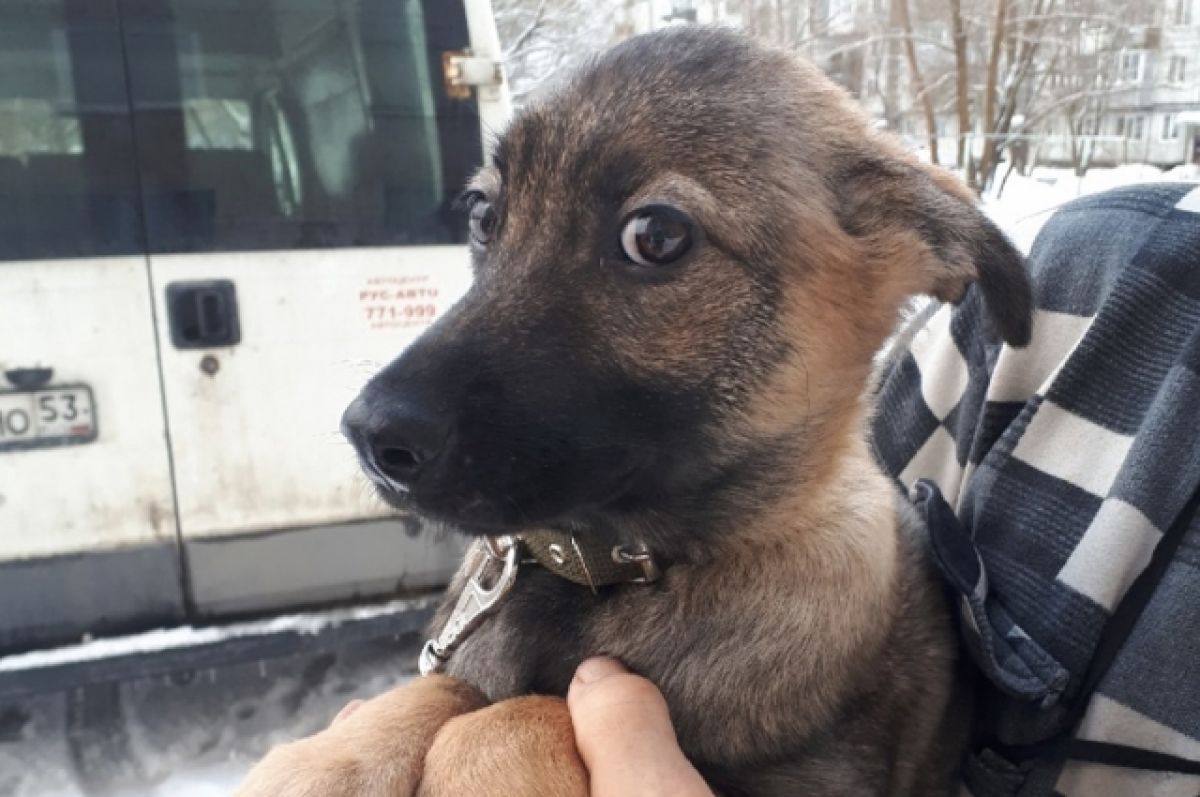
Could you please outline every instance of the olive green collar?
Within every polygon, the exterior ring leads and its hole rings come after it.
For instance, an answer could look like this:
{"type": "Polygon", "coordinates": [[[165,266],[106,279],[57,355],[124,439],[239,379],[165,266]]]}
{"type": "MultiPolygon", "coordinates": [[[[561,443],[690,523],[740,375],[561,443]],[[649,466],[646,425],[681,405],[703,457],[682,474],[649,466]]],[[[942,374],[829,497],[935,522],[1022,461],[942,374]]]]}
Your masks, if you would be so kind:
{"type": "Polygon", "coordinates": [[[441,671],[463,640],[491,615],[512,590],[520,568],[525,564],[536,565],[572,583],[590,588],[594,594],[601,587],[624,583],[647,584],[657,580],[661,573],[645,544],[608,546],[576,537],[568,533],[545,529],[536,529],[516,535],[484,539],[474,557],[474,564],[453,609],[437,636],[427,641],[420,655],[419,668],[422,675],[441,671]]]}
{"type": "Polygon", "coordinates": [[[640,544],[633,548],[621,545],[609,546],[586,537],[577,537],[565,532],[548,529],[540,529],[517,534],[514,538],[528,556],[527,560],[570,582],[596,590],[600,587],[623,583],[650,583],[660,578],[660,571],[645,545],[640,544]]]}

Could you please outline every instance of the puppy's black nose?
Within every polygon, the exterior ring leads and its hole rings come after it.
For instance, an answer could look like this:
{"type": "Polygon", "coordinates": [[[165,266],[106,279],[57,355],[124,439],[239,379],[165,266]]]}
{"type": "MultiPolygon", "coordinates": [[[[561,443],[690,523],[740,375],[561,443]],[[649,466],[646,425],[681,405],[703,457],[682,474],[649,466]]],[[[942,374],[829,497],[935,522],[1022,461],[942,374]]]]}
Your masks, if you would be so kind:
{"type": "Polygon", "coordinates": [[[360,396],[346,410],[342,419],[342,431],[355,447],[368,470],[372,469],[400,488],[408,489],[425,467],[437,457],[446,442],[448,426],[435,413],[417,404],[402,401],[374,402],[360,396]]]}

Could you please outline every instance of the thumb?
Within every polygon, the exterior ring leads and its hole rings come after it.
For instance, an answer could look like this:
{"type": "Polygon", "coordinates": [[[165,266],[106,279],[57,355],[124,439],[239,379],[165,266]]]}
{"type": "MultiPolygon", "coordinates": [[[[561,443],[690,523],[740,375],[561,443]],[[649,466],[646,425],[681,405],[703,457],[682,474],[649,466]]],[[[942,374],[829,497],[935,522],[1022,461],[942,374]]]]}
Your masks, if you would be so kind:
{"type": "Polygon", "coordinates": [[[671,795],[675,797],[712,797],[712,793],[679,748],[666,703],[658,689],[648,680],[630,673],[615,659],[595,657],[581,664],[570,686],[567,699],[579,752],[589,771],[592,797],[639,797],[653,795],[671,795]]]}

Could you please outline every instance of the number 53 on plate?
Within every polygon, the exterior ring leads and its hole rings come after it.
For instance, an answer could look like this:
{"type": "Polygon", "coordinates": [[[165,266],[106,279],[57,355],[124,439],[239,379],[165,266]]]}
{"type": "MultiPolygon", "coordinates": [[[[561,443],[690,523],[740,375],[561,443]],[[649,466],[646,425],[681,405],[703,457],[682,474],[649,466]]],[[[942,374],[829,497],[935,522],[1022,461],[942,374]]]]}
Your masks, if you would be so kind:
{"type": "Polygon", "coordinates": [[[85,385],[71,385],[28,391],[0,391],[0,451],[39,448],[93,442],[97,436],[96,412],[91,388],[85,385]]]}

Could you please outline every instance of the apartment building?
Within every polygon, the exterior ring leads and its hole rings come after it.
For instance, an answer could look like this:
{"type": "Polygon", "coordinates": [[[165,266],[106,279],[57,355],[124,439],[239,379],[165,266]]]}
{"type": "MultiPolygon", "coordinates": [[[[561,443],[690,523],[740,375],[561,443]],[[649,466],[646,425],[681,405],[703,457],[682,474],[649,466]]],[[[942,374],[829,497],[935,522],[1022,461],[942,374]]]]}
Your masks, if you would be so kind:
{"type": "Polygon", "coordinates": [[[1200,0],[1165,0],[1160,25],[1140,29],[1127,47],[1121,51],[1116,66],[1114,91],[1105,108],[1090,125],[1099,134],[1119,137],[1122,142],[1124,159],[1166,166],[1184,163],[1200,163],[1200,0]]]}

